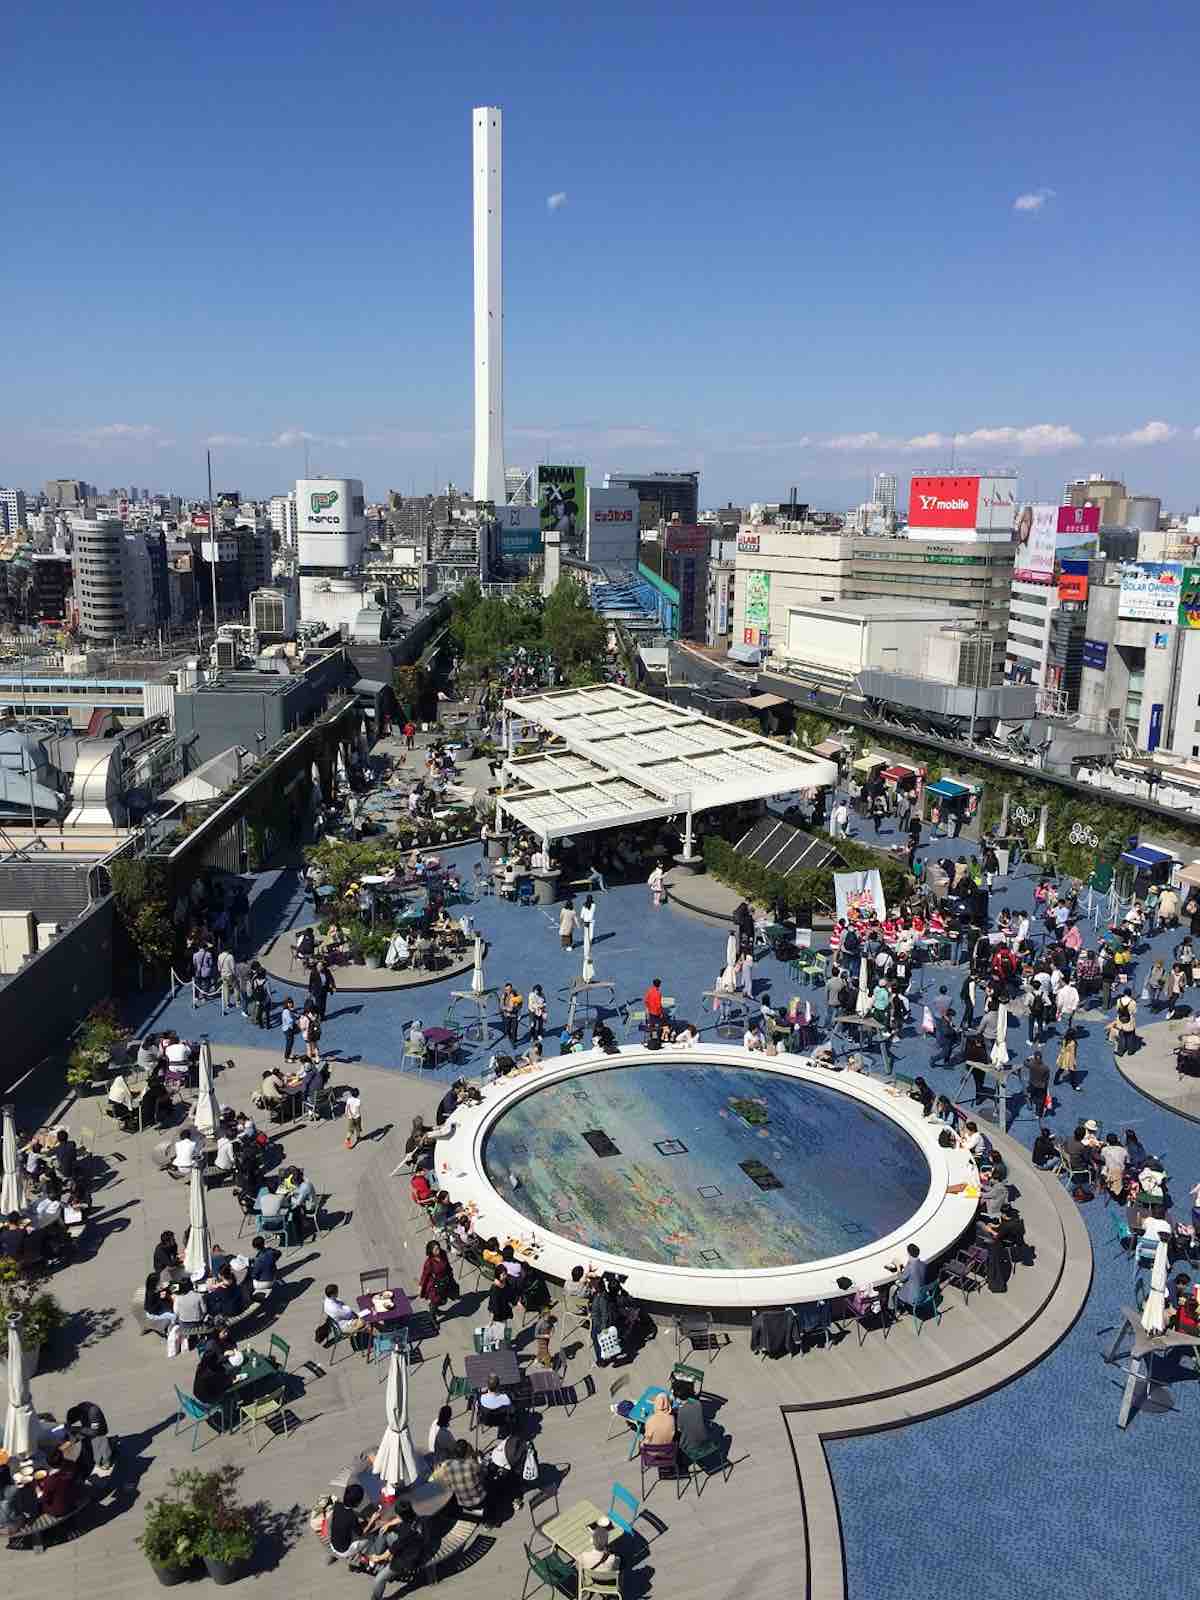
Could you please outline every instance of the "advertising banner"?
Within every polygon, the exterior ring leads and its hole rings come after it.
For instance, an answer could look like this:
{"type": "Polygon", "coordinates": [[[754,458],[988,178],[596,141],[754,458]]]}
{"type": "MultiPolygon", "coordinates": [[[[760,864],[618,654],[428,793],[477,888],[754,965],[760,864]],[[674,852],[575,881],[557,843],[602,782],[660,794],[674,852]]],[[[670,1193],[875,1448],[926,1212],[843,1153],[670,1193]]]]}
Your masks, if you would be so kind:
{"type": "Polygon", "coordinates": [[[1174,623],[1178,617],[1181,596],[1183,568],[1180,563],[1129,563],[1121,569],[1121,577],[1118,616],[1126,620],[1140,620],[1158,623],[1174,623]]]}
{"type": "Polygon", "coordinates": [[[1159,703],[1151,704],[1146,748],[1148,752],[1153,752],[1161,744],[1163,712],[1163,705],[1159,703]]]}
{"type": "Polygon", "coordinates": [[[1058,594],[1060,602],[1068,602],[1077,603],[1086,602],[1088,595],[1088,563],[1084,561],[1063,560],[1058,582],[1058,594]]]}
{"type": "Polygon", "coordinates": [[[933,528],[972,529],[976,526],[981,479],[977,476],[915,476],[911,479],[909,502],[909,528],[933,528]]]}
{"type": "Polygon", "coordinates": [[[887,912],[879,869],[871,869],[867,871],[834,873],[836,916],[846,922],[873,917],[881,921],[886,918],[887,912]]]}
{"type": "Polygon", "coordinates": [[[1182,574],[1178,613],[1178,623],[1180,627],[1191,629],[1200,629],[1200,566],[1184,566],[1182,574]]]}
{"type": "Polygon", "coordinates": [[[745,622],[763,628],[769,626],[770,618],[770,594],[771,576],[770,572],[754,570],[747,573],[746,582],[745,622]]]}
{"type": "Polygon", "coordinates": [[[586,470],[583,466],[539,465],[537,472],[538,491],[537,498],[542,532],[556,528],[564,541],[572,540],[580,530],[586,503],[586,470]]]}
{"type": "Polygon", "coordinates": [[[1014,580],[1048,585],[1052,583],[1056,552],[1058,508],[1050,504],[1026,504],[1018,515],[1015,528],[1014,580]]]}
{"type": "Polygon", "coordinates": [[[322,478],[297,480],[296,487],[297,528],[302,532],[339,532],[362,533],[365,528],[365,503],[362,481],[355,479],[322,478]]]}
{"type": "Polygon", "coordinates": [[[1082,652],[1082,663],[1083,667],[1102,672],[1106,670],[1107,663],[1108,645],[1106,641],[1097,641],[1084,638],[1082,652]]]}
{"type": "Polygon", "coordinates": [[[497,519],[500,529],[500,549],[502,556],[530,556],[542,550],[542,535],[539,508],[535,506],[506,505],[502,509],[498,508],[497,519]]]}
{"type": "Polygon", "coordinates": [[[1059,506],[1058,511],[1057,533],[1061,534],[1084,535],[1094,536],[1098,534],[1100,522],[1100,506],[1075,507],[1071,506],[1059,506]]]}
{"type": "Polygon", "coordinates": [[[589,486],[587,493],[588,515],[585,560],[602,565],[606,563],[636,565],[640,532],[639,501],[636,491],[623,488],[589,486]]]}

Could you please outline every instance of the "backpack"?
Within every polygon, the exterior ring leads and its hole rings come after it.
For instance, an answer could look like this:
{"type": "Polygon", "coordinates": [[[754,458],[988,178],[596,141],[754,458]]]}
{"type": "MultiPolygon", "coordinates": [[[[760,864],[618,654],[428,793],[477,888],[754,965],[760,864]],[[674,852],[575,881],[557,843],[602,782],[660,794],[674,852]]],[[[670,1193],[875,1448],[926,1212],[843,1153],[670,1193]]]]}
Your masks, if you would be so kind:
{"type": "Polygon", "coordinates": [[[316,1042],[320,1040],[322,1029],[322,1025],[319,1017],[314,1016],[310,1019],[307,1037],[309,1042],[316,1042]]]}

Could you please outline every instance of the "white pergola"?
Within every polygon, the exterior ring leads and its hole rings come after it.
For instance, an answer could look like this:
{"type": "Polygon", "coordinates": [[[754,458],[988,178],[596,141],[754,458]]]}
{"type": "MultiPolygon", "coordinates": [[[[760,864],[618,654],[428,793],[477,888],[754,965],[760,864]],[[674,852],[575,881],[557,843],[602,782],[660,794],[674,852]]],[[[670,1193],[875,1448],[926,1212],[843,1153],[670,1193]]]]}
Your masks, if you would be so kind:
{"type": "Polygon", "coordinates": [[[684,855],[691,857],[694,814],[721,806],[835,784],[836,763],[630,689],[607,685],[581,689],[565,689],[505,700],[504,786],[497,802],[497,825],[507,814],[544,840],[677,815],[685,816],[684,855]],[[524,722],[554,738],[551,748],[525,757],[514,755],[515,731],[524,722]]]}

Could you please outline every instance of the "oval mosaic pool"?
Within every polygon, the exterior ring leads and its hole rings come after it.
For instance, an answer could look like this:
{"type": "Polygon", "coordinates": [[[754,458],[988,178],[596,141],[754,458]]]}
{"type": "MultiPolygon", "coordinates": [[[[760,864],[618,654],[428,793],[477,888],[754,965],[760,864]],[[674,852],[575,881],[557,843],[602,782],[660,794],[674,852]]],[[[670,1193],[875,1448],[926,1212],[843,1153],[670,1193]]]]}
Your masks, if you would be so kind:
{"type": "Polygon", "coordinates": [[[807,1263],[858,1249],[893,1233],[914,1215],[928,1194],[932,1172],[918,1144],[895,1119],[825,1084],[757,1068],[695,1058],[684,1063],[614,1065],[538,1087],[504,1110],[487,1134],[482,1157],[487,1180],[530,1222],[580,1245],[652,1264],[715,1270],[760,1269],[807,1263]]]}

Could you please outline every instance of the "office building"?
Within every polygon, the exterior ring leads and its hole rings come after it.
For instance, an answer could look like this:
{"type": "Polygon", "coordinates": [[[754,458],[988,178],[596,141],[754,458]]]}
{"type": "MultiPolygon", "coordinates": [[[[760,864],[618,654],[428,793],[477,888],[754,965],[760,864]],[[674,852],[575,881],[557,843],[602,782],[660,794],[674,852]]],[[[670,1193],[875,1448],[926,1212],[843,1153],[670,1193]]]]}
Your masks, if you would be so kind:
{"type": "Polygon", "coordinates": [[[519,467],[506,467],[505,472],[505,498],[507,503],[520,506],[528,506],[534,504],[534,474],[532,470],[519,467]]]}
{"type": "Polygon", "coordinates": [[[297,520],[296,497],[294,491],[288,494],[278,495],[271,498],[268,510],[269,522],[273,533],[277,536],[281,550],[295,552],[297,538],[297,520]]]}
{"type": "Polygon", "coordinates": [[[22,490],[14,488],[0,488],[0,531],[11,535],[19,529],[23,530],[28,528],[26,498],[22,490]]]}
{"type": "Polygon", "coordinates": [[[95,487],[81,480],[60,480],[47,480],[44,487],[46,499],[53,508],[82,514],[89,499],[94,499],[96,494],[95,487]]]}
{"type": "Polygon", "coordinates": [[[364,579],[362,569],[365,540],[365,503],[362,481],[355,479],[316,478],[296,481],[299,611],[302,621],[317,620],[333,627],[350,626],[363,606],[364,579]]]}
{"type": "Polygon", "coordinates": [[[878,471],[873,477],[871,501],[888,521],[891,528],[895,528],[897,521],[898,500],[897,495],[898,484],[896,474],[878,471]]]}
{"type": "Polygon", "coordinates": [[[632,490],[638,495],[642,530],[650,530],[677,517],[683,524],[696,525],[699,519],[699,471],[687,472],[605,473],[604,487],[632,490]]]}
{"type": "Polygon", "coordinates": [[[503,453],[503,288],[502,265],[502,116],[499,108],[486,106],[473,109],[474,313],[474,500],[505,504],[505,475],[503,453]]]}
{"type": "Polygon", "coordinates": [[[93,639],[115,638],[125,633],[128,601],[126,578],[125,533],[123,524],[116,518],[93,519],[75,518],[73,522],[73,573],[82,634],[93,639]]]}
{"type": "Polygon", "coordinates": [[[72,558],[64,554],[35,554],[32,559],[32,611],[38,620],[50,621],[69,620],[74,609],[72,558]]]}

